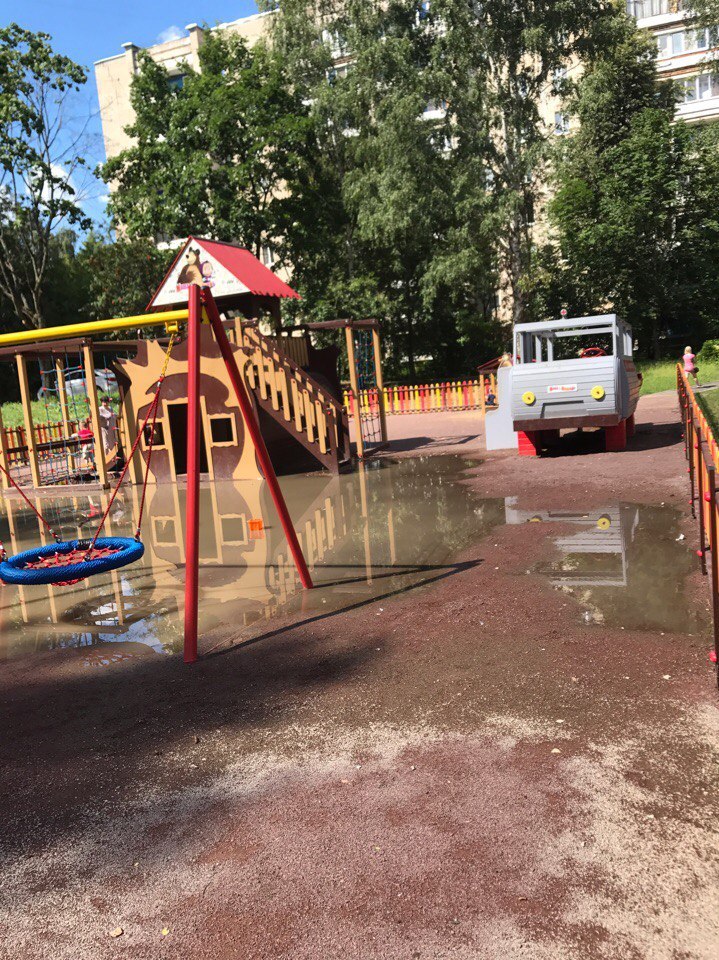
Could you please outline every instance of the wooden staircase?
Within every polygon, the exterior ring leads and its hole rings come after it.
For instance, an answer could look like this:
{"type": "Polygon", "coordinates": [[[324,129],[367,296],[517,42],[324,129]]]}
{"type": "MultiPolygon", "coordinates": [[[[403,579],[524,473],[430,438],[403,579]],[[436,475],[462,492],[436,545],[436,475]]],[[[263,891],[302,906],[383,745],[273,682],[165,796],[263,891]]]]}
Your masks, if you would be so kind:
{"type": "Polygon", "coordinates": [[[262,335],[255,327],[242,326],[242,348],[245,355],[244,378],[259,407],[279,423],[318,460],[320,464],[331,472],[338,473],[342,464],[350,459],[349,427],[347,416],[342,405],[317,381],[276,345],[275,340],[262,335]]]}

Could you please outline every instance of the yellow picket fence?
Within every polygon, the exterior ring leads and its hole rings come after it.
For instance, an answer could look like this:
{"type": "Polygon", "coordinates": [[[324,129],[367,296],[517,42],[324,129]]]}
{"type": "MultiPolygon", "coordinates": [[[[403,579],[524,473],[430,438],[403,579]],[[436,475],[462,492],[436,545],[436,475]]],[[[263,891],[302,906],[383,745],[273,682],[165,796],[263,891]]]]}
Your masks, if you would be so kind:
{"type": "MultiPolygon", "coordinates": [[[[475,380],[456,381],[416,385],[403,385],[384,387],[384,405],[386,414],[393,415],[416,413],[460,411],[469,410],[483,410],[496,405],[496,379],[494,374],[486,374],[475,380]]],[[[371,415],[378,406],[378,389],[361,390],[360,400],[363,415],[371,415]]],[[[344,391],[344,405],[350,417],[354,416],[354,399],[350,391],[344,391]]]]}

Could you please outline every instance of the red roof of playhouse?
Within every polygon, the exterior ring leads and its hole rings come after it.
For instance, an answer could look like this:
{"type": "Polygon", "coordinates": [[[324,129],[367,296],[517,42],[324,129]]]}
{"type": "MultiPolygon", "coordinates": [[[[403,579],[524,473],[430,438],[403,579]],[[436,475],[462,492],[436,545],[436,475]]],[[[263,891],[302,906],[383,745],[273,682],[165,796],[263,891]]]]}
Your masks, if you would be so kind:
{"type": "Polygon", "coordinates": [[[153,296],[147,309],[154,310],[183,306],[188,302],[188,289],[193,283],[211,289],[216,300],[243,294],[271,297],[300,299],[300,295],[267,268],[248,250],[235,245],[191,236],[180,249],[162,283],[153,296]]]}

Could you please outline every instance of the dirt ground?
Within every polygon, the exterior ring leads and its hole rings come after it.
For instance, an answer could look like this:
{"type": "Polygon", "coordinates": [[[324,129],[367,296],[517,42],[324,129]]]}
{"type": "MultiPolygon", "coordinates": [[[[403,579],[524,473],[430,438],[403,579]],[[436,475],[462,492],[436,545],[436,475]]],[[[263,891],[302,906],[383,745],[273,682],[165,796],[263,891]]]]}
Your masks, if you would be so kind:
{"type": "MultiPolygon", "coordinates": [[[[531,571],[548,550],[548,524],[501,526],[456,559],[451,576],[368,605],[283,625],[252,643],[186,668],[177,658],[138,654],[94,670],[73,649],[30,655],[1,663],[0,832],[0,957],[24,960],[289,958],[299,960],[414,958],[712,960],[719,955],[719,810],[719,699],[709,663],[708,585],[697,570],[678,584],[703,623],[699,634],[581,623],[574,600],[531,571]]],[[[469,497],[516,497],[525,509],[601,507],[606,501],[674,506],[688,516],[688,490],[674,395],[660,394],[640,401],[637,434],[626,453],[606,454],[567,446],[564,455],[536,460],[483,452],[476,415],[392,417],[393,457],[462,452],[477,461],[463,479],[469,497]]],[[[688,551],[696,545],[695,524],[680,520],[688,551]]]]}

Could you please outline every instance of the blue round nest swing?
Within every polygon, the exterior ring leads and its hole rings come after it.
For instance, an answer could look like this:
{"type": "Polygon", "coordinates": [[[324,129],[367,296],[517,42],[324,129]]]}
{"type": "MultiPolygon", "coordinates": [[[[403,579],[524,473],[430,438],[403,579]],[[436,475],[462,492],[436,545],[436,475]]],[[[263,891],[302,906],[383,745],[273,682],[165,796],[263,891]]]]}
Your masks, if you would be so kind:
{"type": "Polygon", "coordinates": [[[144,544],[137,539],[126,537],[105,537],[95,541],[75,540],[50,544],[24,551],[0,562],[0,578],[5,583],[23,585],[50,584],[69,584],[78,582],[88,577],[125,566],[138,560],[144,555],[144,544]]]}

